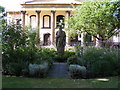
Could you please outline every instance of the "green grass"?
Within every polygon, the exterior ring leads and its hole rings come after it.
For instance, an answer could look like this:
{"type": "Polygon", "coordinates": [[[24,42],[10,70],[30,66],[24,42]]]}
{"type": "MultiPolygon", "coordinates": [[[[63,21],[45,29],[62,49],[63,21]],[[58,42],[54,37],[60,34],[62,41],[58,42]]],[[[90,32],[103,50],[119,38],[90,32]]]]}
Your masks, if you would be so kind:
{"type": "Polygon", "coordinates": [[[120,80],[120,77],[116,76],[116,77],[98,78],[94,79],[78,79],[62,78],[53,78],[49,77],[45,78],[33,78],[19,77],[3,76],[3,83],[2,81],[3,88],[118,88],[118,83],[120,83],[119,78],[120,80]]]}

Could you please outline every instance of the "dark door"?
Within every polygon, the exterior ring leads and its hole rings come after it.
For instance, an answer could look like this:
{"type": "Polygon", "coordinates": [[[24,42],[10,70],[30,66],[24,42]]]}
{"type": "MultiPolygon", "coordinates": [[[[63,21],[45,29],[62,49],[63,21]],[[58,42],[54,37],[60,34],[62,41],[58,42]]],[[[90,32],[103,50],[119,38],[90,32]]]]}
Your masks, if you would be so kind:
{"type": "Polygon", "coordinates": [[[49,34],[44,34],[44,44],[42,45],[50,45],[50,34],[48,33],[49,34]]]}

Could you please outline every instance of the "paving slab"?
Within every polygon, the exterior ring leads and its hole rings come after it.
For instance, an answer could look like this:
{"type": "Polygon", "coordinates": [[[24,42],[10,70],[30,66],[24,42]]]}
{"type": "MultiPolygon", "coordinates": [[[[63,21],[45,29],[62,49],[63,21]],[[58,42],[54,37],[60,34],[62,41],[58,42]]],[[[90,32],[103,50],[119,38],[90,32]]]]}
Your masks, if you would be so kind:
{"type": "Polygon", "coordinates": [[[50,70],[48,75],[52,77],[68,77],[69,72],[68,71],[67,63],[62,63],[56,62],[58,63],[53,63],[53,65],[51,69],[50,70]]]}

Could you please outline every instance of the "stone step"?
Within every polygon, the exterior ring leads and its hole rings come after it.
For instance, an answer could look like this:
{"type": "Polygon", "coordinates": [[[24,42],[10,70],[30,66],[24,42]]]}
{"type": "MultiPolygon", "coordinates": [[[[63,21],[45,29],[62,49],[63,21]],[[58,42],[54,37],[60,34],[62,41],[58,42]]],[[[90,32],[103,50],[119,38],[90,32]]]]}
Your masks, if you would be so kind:
{"type": "Polygon", "coordinates": [[[68,77],[68,68],[66,63],[53,63],[53,65],[51,69],[50,70],[48,75],[52,77],[68,77]]]}

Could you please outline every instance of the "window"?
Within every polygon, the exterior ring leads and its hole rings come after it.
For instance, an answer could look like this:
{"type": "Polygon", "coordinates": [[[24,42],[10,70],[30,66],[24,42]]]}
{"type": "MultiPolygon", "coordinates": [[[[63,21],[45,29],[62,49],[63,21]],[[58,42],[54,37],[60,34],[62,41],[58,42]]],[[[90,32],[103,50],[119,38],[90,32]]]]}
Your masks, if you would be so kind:
{"type": "Polygon", "coordinates": [[[43,18],[43,28],[50,28],[51,24],[51,19],[49,15],[44,15],[43,18]]]}
{"type": "Polygon", "coordinates": [[[64,16],[63,15],[59,15],[57,16],[56,27],[59,27],[59,24],[61,21],[64,29],[64,16]]]}
{"type": "Polygon", "coordinates": [[[31,15],[30,18],[30,24],[32,28],[36,28],[36,15],[31,15]]]}

